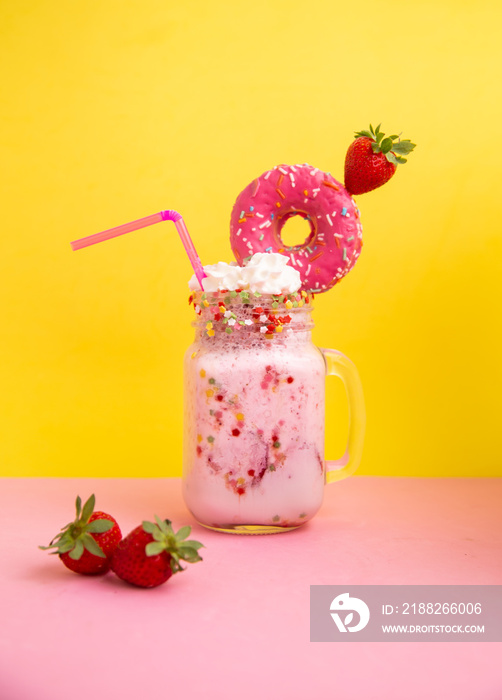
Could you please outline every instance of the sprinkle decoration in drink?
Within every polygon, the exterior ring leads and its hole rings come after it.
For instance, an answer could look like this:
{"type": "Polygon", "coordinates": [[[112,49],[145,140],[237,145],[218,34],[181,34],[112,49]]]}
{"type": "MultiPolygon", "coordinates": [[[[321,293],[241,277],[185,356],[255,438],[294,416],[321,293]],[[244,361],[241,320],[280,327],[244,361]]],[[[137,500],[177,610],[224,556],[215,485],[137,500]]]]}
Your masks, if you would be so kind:
{"type": "Polygon", "coordinates": [[[202,279],[206,276],[205,272],[182,217],[179,213],[173,210],[164,210],[162,211],[142,218],[74,241],[70,245],[74,251],[93,245],[130,232],[138,230],[163,221],[173,221],[183,244],[197,279],[202,286],[202,279]]]}
{"type": "Polygon", "coordinates": [[[218,334],[225,333],[229,335],[243,331],[250,333],[258,333],[263,336],[265,340],[271,340],[286,331],[294,319],[289,312],[295,309],[300,309],[307,305],[311,305],[314,297],[303,290],[287,294],[271,295],[268,307],[256,306],[263,295],[239,289],[231,291],[222,291],[218,293],[209,293],[194,291],[189,295],[188,303],[193,306],[195,312],[200,318],[204,327],[206,336],[211,338],[218,334]]]}

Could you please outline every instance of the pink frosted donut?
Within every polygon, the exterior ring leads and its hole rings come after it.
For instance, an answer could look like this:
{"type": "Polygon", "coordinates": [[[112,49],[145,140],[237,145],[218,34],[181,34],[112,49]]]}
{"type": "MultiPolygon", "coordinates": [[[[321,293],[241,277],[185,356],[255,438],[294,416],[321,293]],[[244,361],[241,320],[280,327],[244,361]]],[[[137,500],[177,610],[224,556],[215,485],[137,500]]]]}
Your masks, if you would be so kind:
{"type": "Polygon", "coordinates": [[[344,187],[329,174],[303,163],[303,165],[279,165],[264,173],[245,188],[237,198],[231,214],[230,231],[231,248],[240,265],[256,252],[278,252],[288,256],[291,264],[299,271],[302,281],[302,289],[315,293],[326,291],[341,280],[352,268],[360,254],[362,243],[362,228],[356,204],[344,187]],[[281,239],[281,231],[287,220],[294,216],[301,216],[309,222],[311,231],[304,243],[294,246],[285,246],[281,239]]]}

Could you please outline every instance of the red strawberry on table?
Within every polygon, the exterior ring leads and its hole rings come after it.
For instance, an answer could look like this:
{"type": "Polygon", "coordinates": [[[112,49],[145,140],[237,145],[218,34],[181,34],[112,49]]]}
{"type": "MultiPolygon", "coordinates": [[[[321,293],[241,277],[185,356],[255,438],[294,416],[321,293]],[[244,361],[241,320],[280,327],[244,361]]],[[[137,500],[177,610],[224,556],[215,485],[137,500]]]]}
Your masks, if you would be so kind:
{"type": "Polygon", "coordinates": [[[113,517],[101,511],[94,511],[95,499],[94,493],[86,502],[83,507],[79,495],[76,500],[76,519],[64,527],[48,546],[40,546],[43,550],[53,549],[52,555],[57,553],[65,566],[75,572],[86,575],[105,574],[110,568],[112,554],[122,537],[119,525],[113,517]]]}
{"type": "Polygon", "coordinates": [[[186,539],[192,530],[190,526],[182,527],[176,534],[169,520],[162,520],[155,516],[156,523],[145,521],[128,534],[119,544],[113,555],[111,567],[113,572],[121,579],[134,585],[147,588],[155,587],[167,581],[173,574],[183,570],[180,564],[180,559],[192,563],[202,560],[197,550],[204,545],[196,541],[186,539]]]}
{"type": "Polygon", "coordinates": [[[365,130],[355,133],[356,138],[348,148],[345,161],[345,188],[352,196],[368,192],[385,184],[394,174],[398,164],[403,164],[407,162],[403,156],[409,154],[416,146],[408,140],[401,140],[397,134],[386,137],[384,133],[380,131],[380,124],[374,130],[371,124],[369,132],[365,130]]]}

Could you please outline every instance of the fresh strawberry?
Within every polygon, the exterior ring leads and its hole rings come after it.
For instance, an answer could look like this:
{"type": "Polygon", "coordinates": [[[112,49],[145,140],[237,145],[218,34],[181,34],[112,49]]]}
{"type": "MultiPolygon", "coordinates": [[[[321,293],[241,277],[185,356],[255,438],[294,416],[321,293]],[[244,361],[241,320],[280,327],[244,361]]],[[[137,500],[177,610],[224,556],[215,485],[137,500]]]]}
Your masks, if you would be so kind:
{"type": "Polygon", "coordinates": [[[363,130],[355,133],[356,138],[348,148],[345,161],[345,188],[352,196],[368,192],[385,184],[394,174],[398,164],[403,164],[407,162],[403,156],[409,154],[416,146],[408,140],[400,140],[399,134],[386,137],[384,133],[380,131],[380,125],[375,129],[370,125],[370,131],[363,130]]]}
{"type": "Polygon", "coordinates": [[[167,581],[173,574],[183,570],[180,564],[180,559],[192,563],[202,560],[197,550],[204,545],[196,541],[186,539],[192,530],[190,526],[182,527],[176,534],[169,520],[161,520],[155,515],[156,523],[145,521],[128,534],[120,543],[113,554],[111,567],[113,572],[120,578],[127,582],[137,586],[148,588],[157,586],[167,581]]]}
{"type": "Polygon", "coordinates": [[[53,549],[52,554],[58,554],[64,565],[75,572],[87,575],[104,574],[110,569],[111,561],[111,556],[122,538],[121,532],[118,524],[114,518],[106,513],[99,511],[94,511],[95,501],[95,496],[91,495],[82,508],[80,496],[76,500],[76,519],[64,527],[48,546],[41,546],[40,549],[53,549]]]}

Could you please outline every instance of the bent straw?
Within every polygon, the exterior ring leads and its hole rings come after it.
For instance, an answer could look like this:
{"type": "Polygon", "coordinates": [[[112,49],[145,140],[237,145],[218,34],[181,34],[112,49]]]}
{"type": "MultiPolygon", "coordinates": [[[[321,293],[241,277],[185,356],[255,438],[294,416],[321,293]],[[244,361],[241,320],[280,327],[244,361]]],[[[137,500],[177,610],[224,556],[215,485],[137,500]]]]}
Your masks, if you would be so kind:
{"type": "Polygon", "coordinates": [[[183,244],[199,284],[202,290],[202,279],[207,276],[199,258],[182,217],[179,213],[173,210],[167,210],[100,232],[74,241],[70,243],[72,250],[76,251],[83,248],[157,223],[168,220],[173,221],[183,244]]]}

